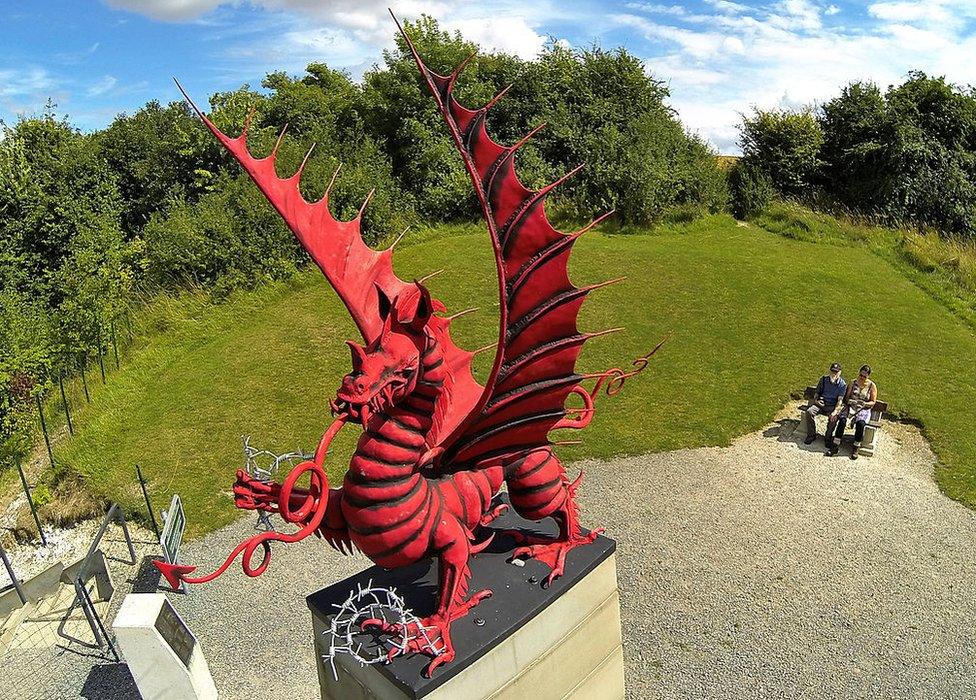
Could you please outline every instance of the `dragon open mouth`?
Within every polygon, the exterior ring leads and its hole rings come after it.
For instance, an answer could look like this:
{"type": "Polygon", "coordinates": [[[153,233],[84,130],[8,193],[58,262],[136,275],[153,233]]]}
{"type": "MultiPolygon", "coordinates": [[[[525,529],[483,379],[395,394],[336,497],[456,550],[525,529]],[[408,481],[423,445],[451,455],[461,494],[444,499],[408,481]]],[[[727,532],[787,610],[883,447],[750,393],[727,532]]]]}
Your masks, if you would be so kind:
{"type": "Polygon", "coordinates": [[[330,402],[333,415],[344,415],[354,421],[359,422],[365,427],[372,415],[384,412],[396,404],[403,397],[406,383],[396,379],[384,385],[369,397],[357,396],[345,393],[341,388],[337,394],[336,399],[330,402]]]}

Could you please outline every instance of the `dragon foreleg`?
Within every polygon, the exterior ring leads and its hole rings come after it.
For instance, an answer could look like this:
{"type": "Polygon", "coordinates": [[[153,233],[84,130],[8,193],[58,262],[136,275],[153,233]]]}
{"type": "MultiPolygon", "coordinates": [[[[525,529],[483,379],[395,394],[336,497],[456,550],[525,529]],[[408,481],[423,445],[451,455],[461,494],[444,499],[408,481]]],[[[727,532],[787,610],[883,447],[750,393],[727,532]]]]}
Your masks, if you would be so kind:
{"type": "MultiPolygon", "coordinates": [[[[287,476],[281,484],[250,484],[256,490],[247,494],[241,493],[242,501],[261,509],[277,511],[287,522],[300,526],[295,533],[263,532],[240,543],[214,572],[201,577],[188,577],[197,567],[189,565],[181,565],[158,560],[152,562],[175,590],[183,583],[195,584],[207,582],[224,573],[237,556],[243,552],[242,567],[246,575],[256,577],[265,571],[270,561],[271,554],[270,543],[276,541],[291,543],[298,542],[319,529],[325,518],[330,502],[338,503],[328,486],[328,481],[322,466],[329,445],[347,419],[341,416],[335,420],[323,436],[313,460],[300,463],[287,476]],[[256,567],[252,565],[253,556],[259,546],[263,549],[262,559],[256,567]],[[309,485],[307,489],[297,487],[297,481],[307,473],[309,477],[309,485]],[[275,504],[271,503],[271,493],[275,495],[275,504]]],[[[235,501],[239,491],[235,486],[235,501]]],[[[237,480],[242,481],[240,471],[237,480]]]]}

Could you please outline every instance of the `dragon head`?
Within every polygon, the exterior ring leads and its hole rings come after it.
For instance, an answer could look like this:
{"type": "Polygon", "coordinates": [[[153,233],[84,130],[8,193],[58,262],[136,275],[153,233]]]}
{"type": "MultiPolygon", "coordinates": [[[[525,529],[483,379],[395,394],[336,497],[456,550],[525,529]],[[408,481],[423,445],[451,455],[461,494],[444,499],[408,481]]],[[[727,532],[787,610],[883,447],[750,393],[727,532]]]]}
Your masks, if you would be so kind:
{"type": "Polygon", "coordinates": [[[352,371],[344,377],[332,406],[333,412],[345,414],[365,426],[371,415],[391,408],[413,392],[422,373],[421,357],[426,347],[428,336],[426,329],[434,311],[443,310],[443,305],[432,299],[427,289],[418,282],[391,301],[377,284],[379,311],[383,324],[379,335],[365,347],[353,341],[346,341],[351,351],[352,371]]]}

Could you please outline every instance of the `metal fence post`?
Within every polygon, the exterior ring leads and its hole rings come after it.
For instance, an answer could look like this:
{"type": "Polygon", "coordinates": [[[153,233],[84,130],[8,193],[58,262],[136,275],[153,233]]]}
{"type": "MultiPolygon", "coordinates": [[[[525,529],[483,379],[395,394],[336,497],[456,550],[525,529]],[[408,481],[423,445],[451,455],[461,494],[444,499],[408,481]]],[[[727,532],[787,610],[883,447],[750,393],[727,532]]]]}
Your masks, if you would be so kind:
{"type": "Polygon", "coordinates": [[[147,490],[146,486],[146,482],[141,472],[140,464],[136,464],[137,477],[139,481],[146,504],[147,509],[156,538],[159,539],[160,534],[155,516],[147,490]]]}
{"type": "Polygon", "coordinates": [[[116,335],[115,324],[114,317],[110,322],[111,336],[114,354],[114,358],[117,370],[120,367],[116,335]]]}
{"type": "Polygon", "coordinates": [[[87,586],[79,575],[75,580],[74,585],[76,593],[76,598],[80,603],[94,637],[96,645],[100,648],[103,644],[103,640],[99,630],[101,627],[100,619],[96,624],[97,617],[97,613],[94,608],[87,590],[87,586]]]}
{"type": "Polygon", "coordinates": [[[58,379],[63,408],[66,418],[70,436],[74,434],[72,421],[63,383],[63,378],[61,374],[59,374],[58,379]]]}
{"type": "Polygon", "coordinates": [[[86,352],[82,357],[80,365],[81,375],[83,383],[85,397],[87,404],[91,402],[86,376],[87,354],[86,352]]]}
{"type": "Polygon", "coordinates": [[[47,546],[46,538],[44,534],[38,514],[32,496],[19,456],[15,458],[16,464],[31,511],[40,535],[43,546],[47,546]]]}
{"type": "Polygon", "coordinates": [[[40,395],[36,395],[35,397],[40,419],[43,434],[51,466],[53,469],[55,464],[54,461],[53,453],[47,428],[43,412],[43,407],[41,402],[40,395]]]}
{"type": "Polygon", "coordinates": [[[27,604],[28,600],[22,587],[16,576],[2,543],[0,543],[0,557],[7,572],[20,599],[22,604],[27,604]]]}
{"type": "Polygon", "coordinates": [[[97,329],[98,355],[99,364],[103,386],[105,383],[105,374],[103,356],[103,350],[101,326],[99,321],[97,329]]]}

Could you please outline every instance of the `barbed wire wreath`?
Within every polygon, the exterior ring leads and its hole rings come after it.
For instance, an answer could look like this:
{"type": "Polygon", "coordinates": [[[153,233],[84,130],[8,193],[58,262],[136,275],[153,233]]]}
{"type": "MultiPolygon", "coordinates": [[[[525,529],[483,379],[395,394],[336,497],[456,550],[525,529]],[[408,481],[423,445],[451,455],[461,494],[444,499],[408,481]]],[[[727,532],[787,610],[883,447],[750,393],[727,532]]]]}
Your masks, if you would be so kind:
{"type": "Polygon", "coordinates": [[[389,662],[389,652],[395,648],[404,654],[410,641],[419,637],[410,630],[417,630],[423,638],[423,646],[433,657],[442,654],[445,649],[436,647],[419,618],[408,608],[396,589],[373,585],[371,579],[364,588],[360,583],[343,604],[332,604],[336,611],[328,630],[323,633],[329,637],[328,652],[322,656],[329,661],[334,678],[338,682],[335,659],[338,654],[347,654],[363,665],[371,665],[389,662]],[[375,656],[371,656],[366,648],[356,637],[362,635],[361,622],[371,618],[382,619],[395,626],[398,631],[383,633],[389,635],[384,642],[390,646],[385,649],[379,646],[375,656]]]}
{"type": "MultiPolygon", "coordinates": [[[[255,447],[250,444],[250,436],[242,436],[245,463],[244,467],[249,476],[264,482],[269,482],[275,480],[283,464],[289,472],[300,463],[313,458],[313,454],[307,454],[301,449],[279,455],[270,451],[255,447]]],[[[267,531],[276,530],[270,518],[270,513],[258,509],[255,528],[267,531]]]]}

